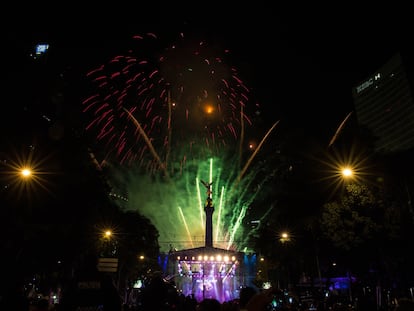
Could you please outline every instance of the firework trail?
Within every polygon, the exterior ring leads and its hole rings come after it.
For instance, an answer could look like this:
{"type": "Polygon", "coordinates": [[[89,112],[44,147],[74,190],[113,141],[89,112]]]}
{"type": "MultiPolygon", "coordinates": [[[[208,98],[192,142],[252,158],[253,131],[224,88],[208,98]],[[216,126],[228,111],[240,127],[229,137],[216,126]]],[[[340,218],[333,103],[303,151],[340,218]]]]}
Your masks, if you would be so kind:
{"type": "Polygon", "coordinates": [[[204,245],[205,216],[204,211],[205,193],[200,188],[201,180],[208,180],[212,185],[212,192],[215,209],[213,216],[215,246],[232,249],[244,247],[248,238],[255,231],[244,230],[243,222],[250,206],[261,193],[251,190],[253,184],[266,182],[267,178],[256,179],[258,170],[246,170],[252,165],[252,161],[263,143],[277,123],[268,131],[259,146],[241,171],[242,156],[246,129],[253,124],[248,116],[249,90],[239,77],[235,68],[227,65],[228,50],[221,50],[202,41],[187,40],[182,33],[176,42],[165,47],[153,33],[134,37],[135,46],[125,55],[118,56],[86,74],[94,86],[93,93],[83,102],[84,112],[91,118],[85,129],[95,135],[97,142],[103,144],[106,154],[106,162],[113,161],[122,165],[110,167],[112,183],[128,193],[128,202],[123,205],[126,209],[137,210],[152,221],[159,232],[160,249],[167,251],[172,243],[177,249],[204,245]],[[165,178],[156,178],[158,172],[165,178]]]}
{"type": "MultiPolygon", "coordinates": [[[[125,111],[127,112],[129,117],[131,118],[139,131],[140,135],[141,134],[150,150],[151,153],[153,157],[157,162],[158,163],[160,168],[165,171],[165,164],[162,162],[154,148],[151,142],[147,136],[145,132],[142,128],[138,121],[133,117],[129,111],[125,111]]],[[[168,174],[166,171],[165,173],[168,178],[168,174]]]]}
{"type": "Polygon", "coordinates": [[[276,121],[268,131],[264,137],[260,142],[258,146],[254,151],[252,155],[247,162],[241,171],[238,177],[238,182],[241,179],[250,165],[252,161],[258,152],[265,141],[279,122],[280,121],[276,121]]]}
{"type": "Polygon", "coordinates": [[[334,135],[330,141],[328,147],[328,148],[333,145],[333,144],[336,140],[345,124],[347,120],[348,120],[352,113],[352,110],[345,118],[341,123],[337,129],[334,135]]]}

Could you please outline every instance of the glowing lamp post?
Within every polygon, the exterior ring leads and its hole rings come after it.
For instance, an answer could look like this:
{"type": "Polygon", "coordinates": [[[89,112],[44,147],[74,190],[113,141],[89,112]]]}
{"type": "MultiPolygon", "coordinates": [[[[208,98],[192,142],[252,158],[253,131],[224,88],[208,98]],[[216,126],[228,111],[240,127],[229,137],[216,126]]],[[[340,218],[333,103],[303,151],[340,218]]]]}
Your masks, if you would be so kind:
{"type": "Polygon", "coordinates": [[[100,232],[101,235],[100,242],[101,247],[100,252],[101,252],[101,256],[106,257],[106,256],[113,257],[117,252],[117,244],[118,242],[116,238],[116,234],[110,229],[106,229],[100,232]]]}
{"type": "Polygon", "coordinates": [[[112,230],[108,229],[102,232],[101,240],[102,244],[101,243],[100,257],[98,263],[98,270],[102,272],[110,272],[114,273],[118,271],[118,258],[114,257],[116,253],[116,245],[117,241],[114,239],[114,235],[112,230]]]}
{"type": "Polygon", "coordinates": [[[347,179],[352,178],[353,176],[353,172],[352,168],[348,167],[344,168],[343,168],[341,172],[343,177],[347,179]]]}
{"type": "Polygon", "coordinates": [[[18,168],[16,172],[15,173],[17,176],[17,181],[21,188],[25,190],[27,193],[26,199],[27,201],[25,205],[25,217],[29,218],[30,220],[32,216],[32,212],[30,200],[30,190],[31,190],[33,186],[33,182],[37,182],[38,180],[33,169],[27,166],[23,166],[23,167],[18,168]]]}
{"type": "Polygon", "coordinates": [[[112,235],[112,231],[110,230],[106,230],[104,233],[104,238],[109,240],[110,239],[112,235]]]}
{"type": "Polygon", "coordinates": [[[282,232],[280,235],[279,241],[282,243],[285,243],[290,241],[290,236],[288,232],[282,232]]]}
{"type": "Polygon", "coordinates": [[[25,168],[21,169],[20,173],[23,179],[28,179],[32,176],[32,172],[30,168],[25,168]]]}

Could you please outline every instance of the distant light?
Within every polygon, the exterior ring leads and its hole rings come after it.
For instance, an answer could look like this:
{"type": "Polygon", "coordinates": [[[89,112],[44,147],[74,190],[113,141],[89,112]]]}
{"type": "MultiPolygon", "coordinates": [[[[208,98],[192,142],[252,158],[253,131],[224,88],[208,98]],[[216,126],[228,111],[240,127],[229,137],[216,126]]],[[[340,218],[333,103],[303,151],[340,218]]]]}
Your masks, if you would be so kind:
{"type": "Polygon", "coordinates": [[[279,241],[283,243],[291,241],[290,240],[290,234],[287,232],[282,232],[280,235],[279,241]]]}
{"type": "Polygon", "coordinates": [[[210,104],[206,104],[204,108],[205,113],[210,114],[212,114],[214,111],[214,107],[210,104]]]}
{"type": "Polygon", "coordinates": [[[264,282],[262,287],[263,289],[267,289],[271,288],[272,284],[271,286],[271,282],[264,282]]]}
{"type": "Polygon", "coordinates": [[[27,169],[23,169],[22,168],[21,173],[24,178],[26,178],[30,176],[31,176],[31,170],[26,168],[27,169]]]}
{"type": "Polygon", "coordinates": [[[51,122],[51,118],[47,117],[49,116],[43,115],[42,114],[42,118],[49,122],[51,122]]]}
{"type": "Polygon", "coordinates": [[[143,287],[143,283],[142,280],[138,280],[133,284],[133,288],[141,288],[143,287]]]}
{"type": "Polygon", "coordinates": [[[352,169],[348,168],[344,168],[342,171],[343,176],[348,177],[352,176],[353,174],[353,173],[352,169]]]}
{"type": "Polygon", "coordinates": [[[35,49],[35,53],[36,55],[40,55],[46,53],[49,48],[49,44],[37,44],[35,49]]]}

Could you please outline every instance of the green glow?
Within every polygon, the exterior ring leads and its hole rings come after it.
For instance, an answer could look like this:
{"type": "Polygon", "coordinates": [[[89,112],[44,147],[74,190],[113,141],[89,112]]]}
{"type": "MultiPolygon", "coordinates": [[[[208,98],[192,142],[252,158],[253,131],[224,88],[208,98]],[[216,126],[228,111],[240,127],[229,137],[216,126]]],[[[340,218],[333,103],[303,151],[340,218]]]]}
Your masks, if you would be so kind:
{"type": "Polygon", "coordinates": [[[157,179],[129,168],[113,173],[114,180],[118,180],[116,184],[124,184],[128,193],[128,202],[124,203],[124,208],[128,210],[137,210],[151,221],[159,232],[159,242],[161,251],[168,251],[170,244],[177,249],[182,249],[205,246],[205,220],[204,203],[207,197],[207,193],[203,191],[201,182],[202,176],[212,176],[212,197],[215,210],[213,214],[213,246],[218,248],[233,249],[240,249],[244,244],[250,231],[246,232],[242,225],[247,209],[259,193],[248,189],[255,173],[248,174],[235,186],[239,172],[236,161],[215,158],[202,161],[195,160],[187,165],[188,169],[183,171],[179,176],[172,176],[170,180],[157,179]],[[231,193],[227,189],[232,189],[231,193]]]}
{"type": "MultiPolygon", "coordinates": [[[[205,154],[200,150],[193,151],[197,156],[185,158],[185,165],[179,155],[182,150],[177,150],[177,154],[171,153],[168,178],[148,174],[140,169],[139,164],[135,167],[112,167],[112,172],[113,185],[119,186],[128,193],[128,202],[123,202],[122,207],[127,210],[136,210],[149,219],[159,232],[160,251],[167,252],[171,245],[177,249],[184,249],[205,246],[205,219],[204,204],[208,194],[202,190],[203,186],[201,180],[208,180],[211,185],[211,195],[215,209],[213,216],[213,247],[236,250],[244,250],[249,249],[248,240],[260,228],[260,223],[267,215],[273,207],[262,207],[268,210],[259,218],[259,227],[252,230],[249,224],[244,223],[247,211],[258,196],[264,194],[257,189],[269,189],[260,186],[267,182],[267,177],[256,178],[256,172],[261,171],[253,166],[253,160],[257,150],[250,157],[241,171],[240,168],[239,155],[234,154],[233,149],[216,157],[207,156],[203,159],[200,155],[205,154]]],[[[270,129],[259,145],[260,147],[269,134],[270,129]]]]}
{"type": "Polygon", "coordinates": [[[209,183],[212,183],[213,179],[213,160],[214,159],[210,158],[210,170],[209,179],[209,183]]]}
{"type": "Polygon", "coordinates": [[[204,217],[203,204],[203,200],[201,195],[200,186],[200,181],[198,177],[196,177],[197,195],[198,200],[199,204],[198,204],[200,215],[200,225],[203,229],[205,228],[204,217]]]}
{"type": "Polygon", "coordinates": [[[225,194],[224,187],[221,188],[221,193],[220,197],[218,213],[217,222],[216,226],[212,229],[216,228],[216,236],[215,240],[217,241],[219,236],[219,234],[221,227],[221,221],[223,206],[223,199],[225,194]]]}
{"type": "MultiPolygon", "coordinates": [[[[184,215],[182,211],[181,207],[178,206],[179,211],[183,222],[187,233],[187,237],[190,242],[191,240],[191,234],[188,227],[185,216],[184,215]]],[[[194,247],[194,245],[191,246],[194,247]]]]}

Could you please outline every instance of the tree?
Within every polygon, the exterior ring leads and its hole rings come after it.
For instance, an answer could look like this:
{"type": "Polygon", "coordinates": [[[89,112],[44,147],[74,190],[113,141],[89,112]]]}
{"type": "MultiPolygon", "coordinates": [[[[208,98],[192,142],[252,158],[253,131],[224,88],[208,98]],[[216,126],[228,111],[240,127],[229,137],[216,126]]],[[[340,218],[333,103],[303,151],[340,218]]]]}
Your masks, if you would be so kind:
{"type": "Polygon", "coordinates": [[[407,251],[407,227],[405,223],[404,210],[399,203],[399,199],[386,190],[372,185],[360,184],[348,184],[345,189],[345,193],[339,200],[330,202],[323,205],[320,223],[322,235],[327,240],[331,242],[342,259],[347,270],[351,270],[362,279],[374,286],[378,284],[390,287],[399,284],[407,283],[407,275],[412,275],[412,268],[407,258],[413,258],[407,251]]]}
{"type": "Polygon", "coordinates": [[[372,190],[368,186],[359,184],[350,184],[346,186],[346,194],[338,201],[329,202],[323,205],[321,218],[322,234],[337,247],[344,250],[350,250],[372,239],[384,226],[379,221],[384,218],[384,214],[383,201],[373,194],[372,190]]]}

